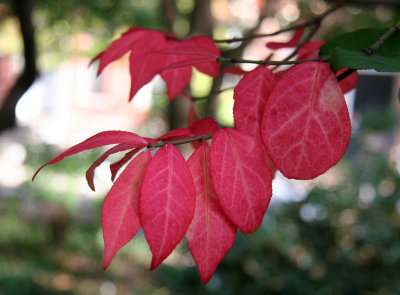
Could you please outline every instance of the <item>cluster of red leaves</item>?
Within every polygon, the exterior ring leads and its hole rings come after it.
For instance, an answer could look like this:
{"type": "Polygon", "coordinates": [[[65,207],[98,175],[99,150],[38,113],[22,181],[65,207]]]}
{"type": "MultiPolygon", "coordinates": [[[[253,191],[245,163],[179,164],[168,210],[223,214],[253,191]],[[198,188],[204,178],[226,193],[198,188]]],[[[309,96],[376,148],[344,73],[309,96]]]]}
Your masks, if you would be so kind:
{"type": "MultiPolygon", "coordinates": [[[[342,90],[328,64],[321,62],[304,62],[276,75],[264,65],[244,74],[234,91],[234,117],[236,129],[220,128],[215,120],[210,118],[195,121],[187,128],[177,128],[155,139],[145,138],[133,133],[121,131],[107,131],[99,133],[72,147],[41,167],[34,176],[45,166],[77,153],[102,146],[115,144],[92,164],[86,175],[89,186],[94,190],[94,171],[110,154],[127,151],[121,159],[110,166],[113,182],[120,168],[129,162],[114,183],[105,199],[102,210],[102,226],[105,245],[104,260],[104,269],[108,267],[116,252],[130,240],[142,228],[153,255],[151,269],[158,267],[170,254],[185,236],[194,259],[198,267],[202,283],[207,283],[218,265],[232,246],[238,228],[245,234],[254,232],[261,224],[272,195],[272,179],[277,169],[288,178],[311,179],[322,174],[339,161],[345,152],[350,138],[351,128],[349,116],[342,90]],[[195,150],[187,162],[175,146],[183,140],[199,139],[204,139],[192,143],[195,150]],[[211,147],[206,139],[212,137],[211,147]]],[[[141,29],[131,29],[94,59],[100,59],[99,74],[109,63],[130,51],[130,68],[132,80],[131,97],[157,74],[161,74],[168,87],[168,94],[171,100],[190,81],[191,66],[214,77],[219,74],[219,65],[216,59],[220,54],[212,40],[205,37],[198,37],[183,41],[176,40],[157,31],[141,29]]],[[[318,58],[318,49],[322,42],[305,43],[299,50],[297,55],[309,58],[318,58]]],[[[287,43],[274,43],[267,46],[275,49],[297,46],[301,36],[302,31],[287,43]]],[[[346,88],[354,87],[354,77],[346,88]]]]}

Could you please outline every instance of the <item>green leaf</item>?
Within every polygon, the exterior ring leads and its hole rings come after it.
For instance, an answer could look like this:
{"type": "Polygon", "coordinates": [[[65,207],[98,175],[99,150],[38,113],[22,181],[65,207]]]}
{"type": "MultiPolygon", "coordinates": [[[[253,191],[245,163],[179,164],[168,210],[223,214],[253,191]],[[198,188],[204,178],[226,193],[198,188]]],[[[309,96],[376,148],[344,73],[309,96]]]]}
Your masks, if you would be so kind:
{"type": "Polygon", "coordinates": [[[333,70],[336,71],[343,68],[362,69],[375,69],[376,71],[387,72],[400,72],[400,62],[398,59],[377,54],[369,55],[360,51],[348,50],[338,47],[333,50],[333,52],[329,62],[333,70]]]}
{"type": "MultiPolygon", "coordinates": [[[[361,50],[369,47],[377,41],[383,34],[389,30],[389,28],[370,28],[366,29],[363,29],[348,33],[338,35],[327,41],[320,49],[320,58],[327,58],[331,57],[335,49],[339,47],[340,48],[355,51],[361,51],[361,50]]],[[[395,58],[400,60],[400,30],[394,33],[387,39],[383,43],[375,53],[383,56],[395,58]]]]}

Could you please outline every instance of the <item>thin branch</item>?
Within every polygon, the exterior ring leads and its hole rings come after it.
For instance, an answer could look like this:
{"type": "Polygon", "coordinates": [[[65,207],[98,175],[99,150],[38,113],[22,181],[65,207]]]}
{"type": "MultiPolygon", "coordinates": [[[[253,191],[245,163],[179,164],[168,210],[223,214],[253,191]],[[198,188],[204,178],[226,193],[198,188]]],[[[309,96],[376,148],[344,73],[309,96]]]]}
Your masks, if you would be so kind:
{"type": "Polygon", "coordinates": [[[303,28],[320,23],[323,19],[333,12],[341,7],[348,2],[352,1],[350,0],[341,0],[334,6],[328,10],[324,13],[310,20],[303,23],[291,26],[277,31],[272,33],[264,34],[257,34],[249,36],[239,38],[223,39],[218,39],[213,41],[216,43],[228,43],[228,44],[232,43],[245,41],[250,39],[266,37],[278,35],[285,32],[296,30],[300,28],[303,28]]]}
{"type": "Polygon", "coordinates": [[[253,64],[270,65],[290,65],[299,64],[312,61],[314,62],[317,61],[321,61],[320,59],[300,60],[284,60],[280,61],[262,60],[251,60],[243,59],[229,58],[219,57],[218,59],[217,57],[217,62],[224,63],[235,63],[233,64],[240,63],[249,63],[253,64]]]}
{"type": "Polygon", "coordinates": [[[193,137],[181,139],[170,141],[163,141],[155,143],[151,143],[146,147],[151,148],[156,148],[161,147],[168,143],[175,145],[185,144],[188,143],[197,141],[201,141],[209,139],[215,134],[211,133],[209,134],[207,134],[193,137]]]}
{"type": "Polygon", "coordinates": [[[391,35],[398,31],[400,31],[400,21],[394,25],[394,26],[389,29],[381,36],[370,46],[369,47],[362,50],[364,52],[370,55],[374,54],[382,45],[391,35]]]}
{"type": "MultiPolygon", "coordinates": [[[[373,55],[391,35],[398,31],[400,31],[400,21],[390,28],[382,35],[370,46],[361,50],[363,52],[369,55],[373,55]]],[[[337,81],[340,81],[344,79],[357,70],[355,69],[349,69],[347,70],[337,77],[337,81]]]]}

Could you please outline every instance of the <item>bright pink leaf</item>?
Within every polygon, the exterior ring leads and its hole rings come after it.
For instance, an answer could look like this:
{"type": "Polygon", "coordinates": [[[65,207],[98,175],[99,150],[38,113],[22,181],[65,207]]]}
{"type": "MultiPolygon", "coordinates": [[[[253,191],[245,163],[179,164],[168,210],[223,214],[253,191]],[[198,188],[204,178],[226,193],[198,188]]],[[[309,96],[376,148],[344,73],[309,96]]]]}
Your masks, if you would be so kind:
{"type": "Polygon", "coordinates": [[[199,47],[207,49],[211,52],[213,52],[213,53],[212,57],[215,59],[207,62],[198,63],[194,66],[201,72],[204,73],[213,77],[217,77],[219,75],[220,65],[221,64],[216,61],[216,58],[221,56],[220,52],[213,40],[208,37],[204,36],[198,36],[191,39],[185,41],[186,46],[187,45],[192,45],[196,47],[199,47]]]}
{"type": "MultiPolygon", "coordinates": [[[[344,79],[340,81],[339,82],[339,86],[340,86],[343,93],[344,94],[354,89],[356,86],[358,82],[358,73],[359,72],[355,71],[353,73],[348,76],[344,79]]],[[[345,68],[340,70],[336,73],[336,77],[338,77],[347,70],[349,69],[345,68]]]]}
{"type": "MultiPolygon", "coordinates": [[[[219,126],[217,122],[212,118],[204,118],[193,123],[189,128],[193,136],[197,136],[209,134],[214,133],[219,130],[219,126]]],[[[197,148],[201,145],[201,143],[196,141],[197,142],[192,142],[192,146],[196,149],[197,148]]]]}
{"type": "Polygon", "coordinates": [[[105,270],[107,268],[117,251],[133,238],[140,228],[139,207],[139,200],[142,181],[147,167],[151,159],[151,154],[149,150],[140,154],[128,165],[115,182],[106,197],[102,209],[102,222],[103,236],[105,245],[103,267],[105,270]]]}
{"type": "Polygon", "coordinates": [[[153,255],[151,266],[151,271],[159,266],[164,259],[171,253],[182,239],[186,232],[188,227],[192,221],[195,207],[195,190],[191,174],[188,165],[178,150],[172,144],[167,144],[156,153],[147,169],[143,182],[140,206],[141,220],[144,233],[153,255]]]}
{"type": "MultiPolygon", "coordinates": [[[[185,87],[190,83],[192,73],[192,69],[190,65],[179,67],[172,69],[162,71],[161,74],[162,79],[166,82],[167,90],[168,97],[170,101],[180,94],[185,87]]],[[[166,66],[184,61],[187,57],[183,55],[164,54],[165,62],[165,66],[166,66]]],[[[183,42],[171,39],[167,39],[167,48],[172,48],[180,46],[183,42]]]]}
{"type": "Polygon", "coordinates": [[[99,54],[93,59],[91,63],[97,60],[100,60],[100,64],[98,70],[98,76],[108,64],[120,58],[127,53],[132,50],[135,46],[136,42],[140,41],[140,39],[146,36],[151,30],[140,28],[133,28],[124,33],[120,38],[111,43],[109,47],[104,51],[99,54]]]}
{"type": "Polygon", "coordinates": [[[192,135],[189,129],[187,128],[177,128],[173,130],[172,130],[157,138],[155,139],[158,141],[171,141],[186,138],[192,137],[192,135]]]}
{"type": "Polygon", "coordinates": [[[33,180],[42,168],[48,165],[56,163],[60,161],[64,158],[83,151],[92,149],[111,144],[117,144],[125,142],[137,143],[138,145],[143,144],[147,144],[146,140],[138,135],[130,132],[120,131],[105,131],[97,134],[74,146],[65,151],[50,161],[39,168],[34,175],[32,179],[33,180]]]}
{"type": "Polygon", "coordinates": [[[301,28],[297,29],[291,39],[287,42],[268,42],[266,46],[271,49],[275,49],[286,48],[296,47],[299,43],[302,37],[304,30],[304,28],[301,28]]]}
{"type": "Polygon", "coordinates": [[[350,139],[351,129],[349,114],[343,95],[337,81],[328,64],[320,62],[307,62],[293,67],[279,80],[268,100],[262,123],[262,135],[269,154],[280,171],[288,178],[305,179],[311,179],[320,175],[338,162],[345,152],[350,139]]]}
{"type": "MultiPolygon", "coordinates": [[[[259,142],[260,146],[263,146],[261,135],[261,123],[267,101],[272,90],[276,84],[274,75],[267,67],[261,66],[252,71],[245,74],[234,90],[234,106],[233,111],[236,128],[252,136],[259,142]]],[[[271,172],[271,176],[275,174],[276,168],[264,147],[264,158],[271,172]]]]}
{"type": "Polygon", "coordinates": [[[165,56],[154,52],[165,47],[167,43],[163,33],[156,31],[151,31],[146,34],[145,38],[138,40],[135,47],[130,56],[130,72],[131,78],[130,101],[142,87],[153,79],[155,75],[161,72],[165,65],[165,56]]]}
{"type": "Polygon", "coordinates": [[[196,190],[196,207],[193,220],[186,234],[189,248],[196,263],[198,268],[202,283],[205,284],[209,281],[222,259],[232,246],[236,233],[236,227],[225,214],[220,204],[211,178],[210,157],[210,149],[208,145],[203,143],[191,156],[187,161],[193,177],[196,190]]]}
{"type": "Polygon", "coordinates": [[[142,148],[138,148],[134,149],[125,154],[120,160],[114,163],[110,164],[111,180],[112,181],[114,181],[117,174],[121,167],[134,157],[141,149],[142,148]]]}
{"type": "Polygon", "coordinates": [[[87,182],[90,188],[94,191],[95,191],[94,182],[94,175],[95,169],[103,163],[107,158],[109,156],[112,154],[123,151],[129,149],[137,148],[141,148],[146,146],[147,145],[143,143],[141,144],[126,142],[128,143],[122,143],[114,147],[113,147],[102,154],[89,168],[86,173],[86,176],[87,182]]]}
{"type": "Polygon", "coordinates": [[[304,44],[299,48],[297,53],[298,57],[298,60],[307,60],[318,59],[319,57],[319,48],[326,42],[324,41],[317,40],[315,41],[311,41],[304,44]]]}
{"type": "Polygon", "coordinates": [[[239,130],[224,128],[215,133],[212,140],[211,151],[211,160],[212,178],[223,209],[228,216],[239,228],[243,233],[247,234],[253,232],[260,226],[270,201],[272,193],[272,181],[270,171],[263,158],[263,151],[258,142],[251,136],[239,130]]]}
{"type": "Polygon", "coordinates": [[[275,78],[272,72],[266,66],[262,66],[244,75],[234,90],[234,103],[233,114],[236,128],[245,132],[257,138],[261,138],[261,134],[260,132],[262,117],[270,94],[275,84],[275,78]]]}
{"type": "Polygon", "coordinates": [[[217,131],[218,131],[219,127],[218,123],[213,118],[209,117],[197,121],[192,124],[189,128],[190,132],[195,136],[203,135],[213,133],[217,131]]]}
{"type": "Polygon", "coordinates": [[[191,67],[187,66],[183,66],[185,67],[181,67],[174,69],[168,70],[161,72],[161,76],[164,81],[165,81],[167,88],[167,93],[169,100],[170,101],[171,101],[182,92],[185,87],[189,84],[191,79],[192,71],[191,67]]]}

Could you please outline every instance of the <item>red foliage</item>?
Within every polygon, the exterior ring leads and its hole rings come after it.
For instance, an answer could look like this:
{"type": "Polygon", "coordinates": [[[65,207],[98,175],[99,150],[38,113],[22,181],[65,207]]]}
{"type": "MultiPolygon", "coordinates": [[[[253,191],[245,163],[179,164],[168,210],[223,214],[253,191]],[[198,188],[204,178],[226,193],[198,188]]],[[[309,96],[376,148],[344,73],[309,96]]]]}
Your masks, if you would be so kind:
{"type": "MultiPolygon", "coordinates": [[[[186,235],[190,250],[199,270],[201,280],[204,284],[208,282],[226,253],[231,248],[238,228],[245,234],[254,232],[261,224],[272,195],[272,176],[277,168],[288,178],[311,179],[322,174],[338,162],[345,152],[350,138],[351,129],[349,116],[343,94],[354,87],[357,82],[356,73],[338,83],[328,64],[321,62],[306,62],[275,73],[265,66],[260,66],[249,73],[234,67],[225,73],[245,75],[234,89],[234,119],[236,129],[221,128],[213,118],[206,118],[199,120],[192,105],[190,111],[188,128],[178,128],[153,139],[122,131],[106,131],[95,135],[65,151],[38,169],[33,178],[45,166],[77,153],[111,144],[115,145],[103,153],[87,170],[86,176],[89,187],[94,190],[94,171],[109,155],[123,151],[127,152],[120,160],[110,165],[112,182],[123,166],[130,161],[114,183],[104,202],[102,210],[102,224],[105,247],[103,268],[107,268],[117,251],[122,247],[142,228],[153,255],[150,269],[155,269],[170,254],[186,235]],[[195,150],[186,163],[175,145],[191,142],[195,150]],[[158,149],[152,158],[152,149],[158,149]],[[212,140],[211,147],[206,142],[212,140]]],[[[131,98],[156,75],[160,74],[167,86],[167,93],[170,100],[183,91],[190,81],[192,67],[213,77],[219,76],[219,50],[211,39],[201,36],[181,41],[157,31],[139,28],[129,30],[94,59],[100,61],[99,74],[108,64],[130,52],[131,98]]],[[[298,51],[298,59],[317,59],[321,40],[303,44],[298,51]]],[[[267,46],[275,49],[298,46],[303,33],[299,28],[289,42],[282,43],[270,42],[267,46]]]]}

